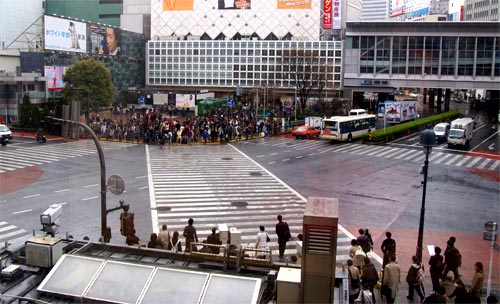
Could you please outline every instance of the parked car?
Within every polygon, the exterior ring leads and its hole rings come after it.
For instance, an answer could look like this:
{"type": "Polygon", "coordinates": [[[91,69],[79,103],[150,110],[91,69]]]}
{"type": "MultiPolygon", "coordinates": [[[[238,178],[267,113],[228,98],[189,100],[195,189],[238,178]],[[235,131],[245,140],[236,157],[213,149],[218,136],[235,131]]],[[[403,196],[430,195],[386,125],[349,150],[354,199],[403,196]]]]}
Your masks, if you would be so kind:
{"type": "Polygon", "coordinates": [[[4,124],[0,124],[0,137],[2,138],[6,138],[10,140],[12,140],[12,133],[10,129],[5,125],[4,124]]]}
{"type": "Polygon", "coordinates": [[[436,140],[438,143],[441,142],[445,141],[447,139],[450,128],[450,124],[448,123],[440,123],[435,126],[434,126],[433,130],[436,136],[436,140]]]}
{"type": "Polygon", "coordinates": [[[303,125],[305,126],[300,126],[296,129],[292,131],[292,135],[296,137],[296,139],[301,138],[306,138],[319,137],[320,133],[320,130],[309,126],[303,125]]]}

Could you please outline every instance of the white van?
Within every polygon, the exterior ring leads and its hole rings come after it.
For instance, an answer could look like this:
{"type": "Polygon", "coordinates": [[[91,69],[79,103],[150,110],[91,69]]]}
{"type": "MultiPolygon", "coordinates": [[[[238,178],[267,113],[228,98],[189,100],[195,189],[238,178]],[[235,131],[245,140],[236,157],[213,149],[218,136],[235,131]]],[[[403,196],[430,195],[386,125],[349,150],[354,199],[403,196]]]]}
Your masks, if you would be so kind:
{"type": "Polygon", "coordinates": [[[367,111],[363,109],[352,109],[351,111],[350,109],[349,116],[361,115],[366,114],[367,114],[367,111]]]}

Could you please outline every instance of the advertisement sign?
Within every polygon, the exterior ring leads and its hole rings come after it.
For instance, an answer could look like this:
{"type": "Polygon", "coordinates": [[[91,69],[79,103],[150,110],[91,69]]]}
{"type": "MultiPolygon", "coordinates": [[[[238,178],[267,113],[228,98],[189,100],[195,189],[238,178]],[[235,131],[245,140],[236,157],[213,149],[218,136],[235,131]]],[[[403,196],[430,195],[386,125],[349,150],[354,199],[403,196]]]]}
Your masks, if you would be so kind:
{"type": "Polygon", "coordinates": [[[226,9],[250,9],[251,7],[251,0],[218,0],[218,8],[219,10],[226,9]]]}
{"type": "Polygon", "coordinates": [[[59,90],[63,88],[64,88],[63,76],[67,68],[68,67],[58,66],[44,66],[44,75],[47,79],[47,86],[48,90],[59,90]]]}
{"type": "Polygon", "coordinates": [[[312,6],[312,0],[278,0],[277,3],[277,8],[280,9],[310,9],[312,6]]]}
{"type": "Polygon", "coordinates": [[[390,0],[390,4],[389,13],[390,17],[395,17],[403,14],[404,12],[404,5],[403,0],[390,0]]]}
{"type": "Polygon", "coordinates": [[[79,52],[83,53],[87,51],[86,32],[86,23],[78,22],[76,21],[48,16],[44,16],[44,29],[45,49],[64,51],[79,52]]]}
{"type": "Polygon", "coordinates": [[[178,109],[181,108],[188,108],[195,107],[195,95],[193,94],[176,94],[176,106],[178,109]]]}
{"type": "Polygon", "coordinates": [[[193,10],[193,4],[194,0],[162,0],[163,2],[163,11],[176,11],[189,10],[193,10]]]}
{"type": "MultiPolygon", "coordinates": [[[[332,23],[332,27],[334,30],[338,30],[342,28],[342,11],[341,0],[333,0],[332,3],[333,1],[332,23]]],[[[328,1],[330,0],[326,0],[324,1],[328,1]]]]}
{"type": "Polygon", "coordinates": [[[121,29],[112,27],[107,27],[91,24],[90,29],[91,53],[102,55],[119,56],[121,52],[121,29]]]}
{"type": "Polygon", "coordinates": [[[416,119],[417,115],[416,106],[416,102],[398,102],[385,102],[385,114],[384,116],[387,123],[398,123],[410,120],[416,119]]]}
{"type": "Polygon", "coordinates": [[[331,29],[332,27],[333,15],[332,0],[324,0],[324,9],[323,24],[323,28],[326,29],[331,29]]]}
{"type": "Polygon", "coordinates": [[[153,96],[153,104],[160,105],[168,104],[168,94],[154,93],[153,96]]]}

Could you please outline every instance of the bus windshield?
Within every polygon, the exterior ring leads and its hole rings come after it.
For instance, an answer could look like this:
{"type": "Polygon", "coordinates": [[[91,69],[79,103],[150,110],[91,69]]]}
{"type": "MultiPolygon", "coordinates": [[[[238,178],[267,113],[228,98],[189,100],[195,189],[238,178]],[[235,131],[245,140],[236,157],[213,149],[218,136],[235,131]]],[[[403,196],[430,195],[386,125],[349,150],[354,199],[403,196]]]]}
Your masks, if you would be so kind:
{"type": "Polygon", "coordinates": [[[336,121],[325,121],[324,125],[324,129],[330,130],[332,131],[336,131],[338,127],[338,122],[336,121]]]}

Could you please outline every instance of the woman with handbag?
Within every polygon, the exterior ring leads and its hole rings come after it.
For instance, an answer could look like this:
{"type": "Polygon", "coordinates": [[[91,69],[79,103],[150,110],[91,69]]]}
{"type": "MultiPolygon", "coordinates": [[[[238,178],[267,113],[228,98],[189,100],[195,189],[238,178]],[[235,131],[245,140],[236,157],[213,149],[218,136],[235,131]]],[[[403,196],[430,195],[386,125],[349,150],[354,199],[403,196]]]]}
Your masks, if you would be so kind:
{"type": "Polygon", "coordinates": [[[348,272],[349,284],[349,303],[351,304],[355,303],[355,299],[357,299],[359,295],[360,287],[360,273],[358,268],[353,265],[353,261],[352,259],[348,259],[347,263],[348,267],[347,268],[348,272]]]}
{"type": "Polygon", "coordinates": [[[387,303],[395,303],[395,299],[399,288],[400,280],[401,269],[399,265],[395,262],[396,259],[394,255],[389,255],[388,259],[389,263],[385,266],[381,291],[381,294],[385,296],[387,300],[387,303]]]}
{"type": "MultiPolygon", "coordinates": [[[[270,239],[268,235],[265,231],[265,227],[262,225],[260,225],[259,230],[260,230],[257,235],[255,248],[258,250],[269,250],[269,245],[270,239]]],[[[256,257],[266,259],[267,255],[265,251],[256,251],[255,254],[256,257]]]]}

